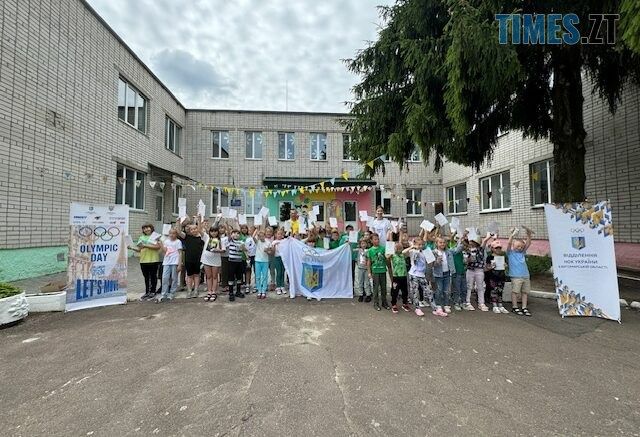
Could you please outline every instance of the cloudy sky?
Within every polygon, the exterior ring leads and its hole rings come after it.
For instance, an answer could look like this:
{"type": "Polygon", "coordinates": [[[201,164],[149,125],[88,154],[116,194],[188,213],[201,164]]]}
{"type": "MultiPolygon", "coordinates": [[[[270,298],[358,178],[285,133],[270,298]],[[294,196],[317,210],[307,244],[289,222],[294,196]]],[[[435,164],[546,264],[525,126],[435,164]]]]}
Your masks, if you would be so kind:
{"type": "Polygon", "coordinates": [[[341,60],[352,56],[370,40],[374,40],[381,22],[376,5],[391,4],[391,0],[117,0],[88,0],[91,5],[188,108],[285,110],[285,84],[288,80],[288,111],[347,112],[344,102],[351,99],[350,89],[357,81],[357,77],[349,73],[341,60]]]}

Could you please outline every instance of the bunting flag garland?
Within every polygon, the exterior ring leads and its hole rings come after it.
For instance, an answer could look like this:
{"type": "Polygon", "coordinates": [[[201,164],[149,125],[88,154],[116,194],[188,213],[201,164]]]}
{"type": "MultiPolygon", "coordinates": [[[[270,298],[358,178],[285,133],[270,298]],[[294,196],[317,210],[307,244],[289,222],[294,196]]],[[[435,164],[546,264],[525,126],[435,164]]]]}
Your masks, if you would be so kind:
{"type": "Polygon", "coordinates": [[[159,185],[161,190],[164,190],[165,184],[165,182],[160,182],[159,185]]]}
{"type": "Polygon", "coordinates": [[[138,188],[141,186],[142,180],[136,180],[135,183],[135,187],[138,188]]]}
{"type": "Polygon", "coordinates": [[[121,185],[124,184],[125,178],[121,176],[117,178],[118,181],[121,185]]]}
{"type": "Polygon", "coordinates": [[[346,181],[348,181],[349,177],[349,172],[345,170],[345,171],[342,172],[341,177],[346,181]]]}
{"type": "Polygon", "coordinates": [[[336,178],[335,177],[331,179],[330,178],[331,185],[334,186],[335,186],[335,182],[336,178]]]}
{"type": "Polygon", "coordinates": [[[63,172],[63,177],[64,175],[65,180],[70,180],[72,176],[72,173],[68,171],[64,171],[66,172],[63,172]]]}
{"type": "Polygon", "coordinates": [[[519,188],[520,184],[520,181],[516,181],[512,184],[516,187],[514,188],[519,188]]]}
{"type": "Polygon", "coordinates": [[[149,185],[150,185],[152,189],[155,189],[155,187],[157,183],[156,181],[149,181],[149,185]]]}
{"type": "Polygon", "coordinates": [[[325,191],[325,182],[323,181],[319,183],[321,184],[320,185],[323,192],[325,191]]]}
{"type": "Polygon", "coordinates": [[[490,191],[486,193],[487,197],[490,199],[492,196],[492,192],[490,191]]]}
{"type": "Polygon", "coordinates": [[[539,173],[537,172],[533,172],[531,175],[533,181],[538,181],[539,179],[539,173]]]}

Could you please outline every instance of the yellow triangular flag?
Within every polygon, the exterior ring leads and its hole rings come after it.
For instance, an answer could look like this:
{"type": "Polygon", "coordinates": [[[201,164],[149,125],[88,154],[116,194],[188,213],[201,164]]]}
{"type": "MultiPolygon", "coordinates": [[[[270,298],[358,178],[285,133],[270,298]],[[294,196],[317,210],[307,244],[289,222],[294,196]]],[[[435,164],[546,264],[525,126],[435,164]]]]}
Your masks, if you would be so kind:
{"type": "Polygon", "coordinates": [[[348,180],[349,176],[349,172],[345,170],[345,172],[344,170],[341,176],[342,176],[342,177],[345,181],[348,180]]]}
{"type": "Polygon", "coordinates": [[[323,181],[324,182],[320,182],[320,185],[323,192],[325,189],[325,182],[323,181]]]}
{"type": "Polygon", "coordinates": [[[301,194],[304,194],[305,190],[304,187],[300,187],[299,190],[301,194]]]}
{"type": "Polygon", "coordinates": [[[374,168],[374,164],[375,160],[370,160],[372,161],[368,161],[367,164],[372,170],[374,168]]]}

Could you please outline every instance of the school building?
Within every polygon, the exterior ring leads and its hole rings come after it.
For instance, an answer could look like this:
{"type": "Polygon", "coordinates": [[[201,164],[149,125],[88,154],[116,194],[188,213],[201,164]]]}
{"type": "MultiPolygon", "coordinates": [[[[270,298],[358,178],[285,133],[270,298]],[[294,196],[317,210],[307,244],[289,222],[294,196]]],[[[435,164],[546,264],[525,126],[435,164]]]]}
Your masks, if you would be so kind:
{"type": "MultiPolygon", "coordinates": [[[[539,239],[547,237],[539,204],[548,199],[548,179],[552,177],[551,144],[524,140],[514,131],[501,136],[493,161],[478,173],[448,163],[437,173],[416,151],[401,169],[394,163],[387,163],[386,172],[369,179],[359,177],[365,165],[350,158],[348,148],[350,137],[341,122],[348,114],[294,112],[187,109],[84,0],[39,0],[28,2],[6,0],[2,5],[0,51],[0,281],[8,281],[66,270],[70,202],[130,205],[130,231],[135,237],[143,223],[165,224],[177,220],[178,198],[187,198],[188,213],[195,214],[199,199],[205,203],[208,216],[227,206],[247,215],[249,224],[263,205],[282,222],[291,208],[320,208],[320,222],[336,216],[340,226],[357,223],[358,212],[382,204],[388,217],[405,217],[410,234],[417,234],[420,222],[440,212],[459,215],[463,226],[483,225],[496,220],[504,231],[513,224],[531,224],[539,239]]],[[[640,236],[639,222],[631,214],[638,202],[640,158],[638,131],[640,106],[638,89],[627,88],[623,103],[615,117],[607,114],[604,103],[587,93],[585,107],[588,136],[587,189],[590,199],[611,199],[621,248],[636,255],[640,236]]]]}

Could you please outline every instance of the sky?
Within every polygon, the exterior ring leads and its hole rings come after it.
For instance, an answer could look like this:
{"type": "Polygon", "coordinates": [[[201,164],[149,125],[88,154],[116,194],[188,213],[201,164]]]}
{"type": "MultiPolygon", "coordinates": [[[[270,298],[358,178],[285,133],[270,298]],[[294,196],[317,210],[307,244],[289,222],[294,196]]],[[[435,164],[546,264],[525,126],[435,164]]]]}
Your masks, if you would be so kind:
{"type": "Polygon", "coordinates": [[[377,5],[392,4],[392,0],[117,0],[87,0],[97,12],[168,87],[187,108],[333,112],[349,112],[344,102],[352,99],[351,88],[359,79],[348,71],[342,59],[351,58],[370,41],[375,40],[381,23],[377,5]]]}

